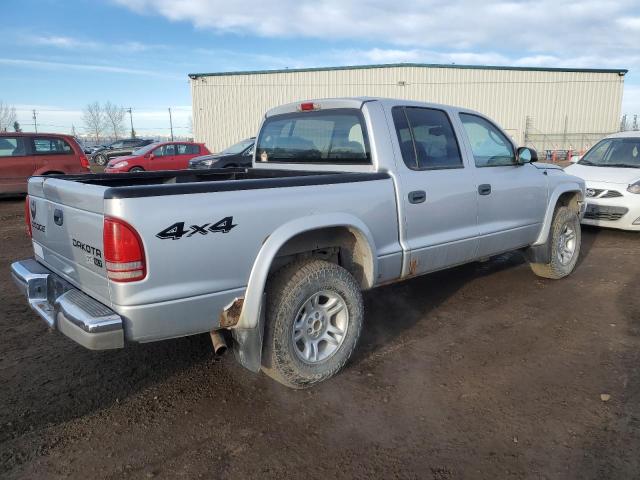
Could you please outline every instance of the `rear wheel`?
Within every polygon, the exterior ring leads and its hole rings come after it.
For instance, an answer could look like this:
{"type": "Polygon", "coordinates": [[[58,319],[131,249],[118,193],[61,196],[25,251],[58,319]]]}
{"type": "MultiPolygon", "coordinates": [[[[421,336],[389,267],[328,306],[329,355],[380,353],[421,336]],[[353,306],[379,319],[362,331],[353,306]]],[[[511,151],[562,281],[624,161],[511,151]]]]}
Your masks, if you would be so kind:
{"type": "Polygon", "coordinates": [[[307,259],[286,266],[276,273],[267,286],[267,313],[262,361],[262,368],[265,373],[277,381],[291,388],[305,388],[329,378],[342,369],[355,349],[362,327],[364,309],[359,285],[348,271],[338,265],[323,260],[307,259]]]}
{"type": "Polygon", "coordinates": [[[108,158],[105,156],[107,155],[99,154],[94,157],[94,163],[95,161],[96,165],[103,166],[107,164],[108,162],[108,158]]]}
{"type": "Polygon", "coordinates": [[[550,249],[550,263],[530,263],[531,268],[535,274],[543,278],[558,279],[562,278],[570,274],[574,269],[578,259],[581,245],[581,229],[578,214],[570,208],[562,205],[555,210],[553,219],[549,235],[550,249]]]}

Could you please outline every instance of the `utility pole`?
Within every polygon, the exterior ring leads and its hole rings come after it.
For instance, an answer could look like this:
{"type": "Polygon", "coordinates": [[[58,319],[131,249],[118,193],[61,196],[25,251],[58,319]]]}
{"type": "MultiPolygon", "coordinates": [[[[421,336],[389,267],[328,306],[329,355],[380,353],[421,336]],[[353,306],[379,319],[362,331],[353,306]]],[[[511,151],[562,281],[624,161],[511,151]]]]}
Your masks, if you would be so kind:
{"type": "Polygon", "coordinates": [[[174,139],[173,129],[172,122],[172,116],[171,109],[170,107],[168,108],[170,124],[171,137],[171,141],[175,140],[174,139]]]}
{"type": "Polygon", "coordinates": [[[135,138],[135,133],[133,125],[132,114],[132,109],[130,106],[127,110],[127,111],[130,115],[131,131],[131,138],[135,138]]]}
{"type": "Polygon", "coordinates": [[[35,133],[38,133],[37,128],[37,113],[35,109],[33,109],[33,117],[35,133]]]}

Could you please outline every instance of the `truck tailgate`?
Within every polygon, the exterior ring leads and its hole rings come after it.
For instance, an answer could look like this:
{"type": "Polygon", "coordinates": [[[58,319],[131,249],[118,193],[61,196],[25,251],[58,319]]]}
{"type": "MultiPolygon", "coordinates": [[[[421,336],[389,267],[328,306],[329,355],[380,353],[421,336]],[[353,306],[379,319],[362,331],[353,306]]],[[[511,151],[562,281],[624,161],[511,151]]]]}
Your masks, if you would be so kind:
{"type": "Polygon", "coordinates": [[[84,184],[55,178],[35,177],[29,180],[29,201],[35,258],[54,272],[76,286],[82,285],[82,290],[91,296],[105,304],[110,305],[109,287],[103,255],[103,224],[104,186],[84,184]]]}

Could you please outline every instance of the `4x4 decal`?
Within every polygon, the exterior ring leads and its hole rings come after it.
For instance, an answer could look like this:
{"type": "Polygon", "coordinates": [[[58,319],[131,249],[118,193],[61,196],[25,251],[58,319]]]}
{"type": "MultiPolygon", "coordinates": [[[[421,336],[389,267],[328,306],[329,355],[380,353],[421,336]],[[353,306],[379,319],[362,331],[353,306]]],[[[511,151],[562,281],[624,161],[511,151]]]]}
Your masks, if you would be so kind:
{"type": "Polygon", "coordinates": [[[209,233],[215,233],[219,232],[223,233],[227,233],[237,225],[233,223],[233,217],[229,216],[213,224],[207,223],[200,225],[192,225],[187,229],[185,229],[185,222],[177,222],[157,233],[156,237],[160,239],[168,239],[177,240],[183,237],[191,237],[196,234],[205,235],[209,233]]]}

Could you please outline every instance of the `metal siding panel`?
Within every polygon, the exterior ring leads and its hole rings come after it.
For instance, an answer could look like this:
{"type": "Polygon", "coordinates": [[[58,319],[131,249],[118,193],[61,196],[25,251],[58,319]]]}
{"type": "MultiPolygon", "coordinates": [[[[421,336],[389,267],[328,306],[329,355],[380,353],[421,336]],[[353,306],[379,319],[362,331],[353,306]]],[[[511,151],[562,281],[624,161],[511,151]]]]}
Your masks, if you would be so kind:
{"type": "Polygon", "coordinates": [[[531,117],[536,131],[560,134],[564,131],[564,118],[568,118],[567,128],[569,132],[603,133],[616,131],[619,123],[624,78],[614,73],[476,69],[399,66],[388,68],[381,68],[268,73],[244,75],[202,76],[191,80],[195,141],[204,141],[212,151],[218,151],[241,139],[255,135],[265,111],[280,104],[306,99],[351,96],[380,96],[449,104],[478,110],[493,118],[519,143],[523,143],[526,117],[531,117]],[[406,82],[405,86],[398,85],[400,81],[406,82]]]}

